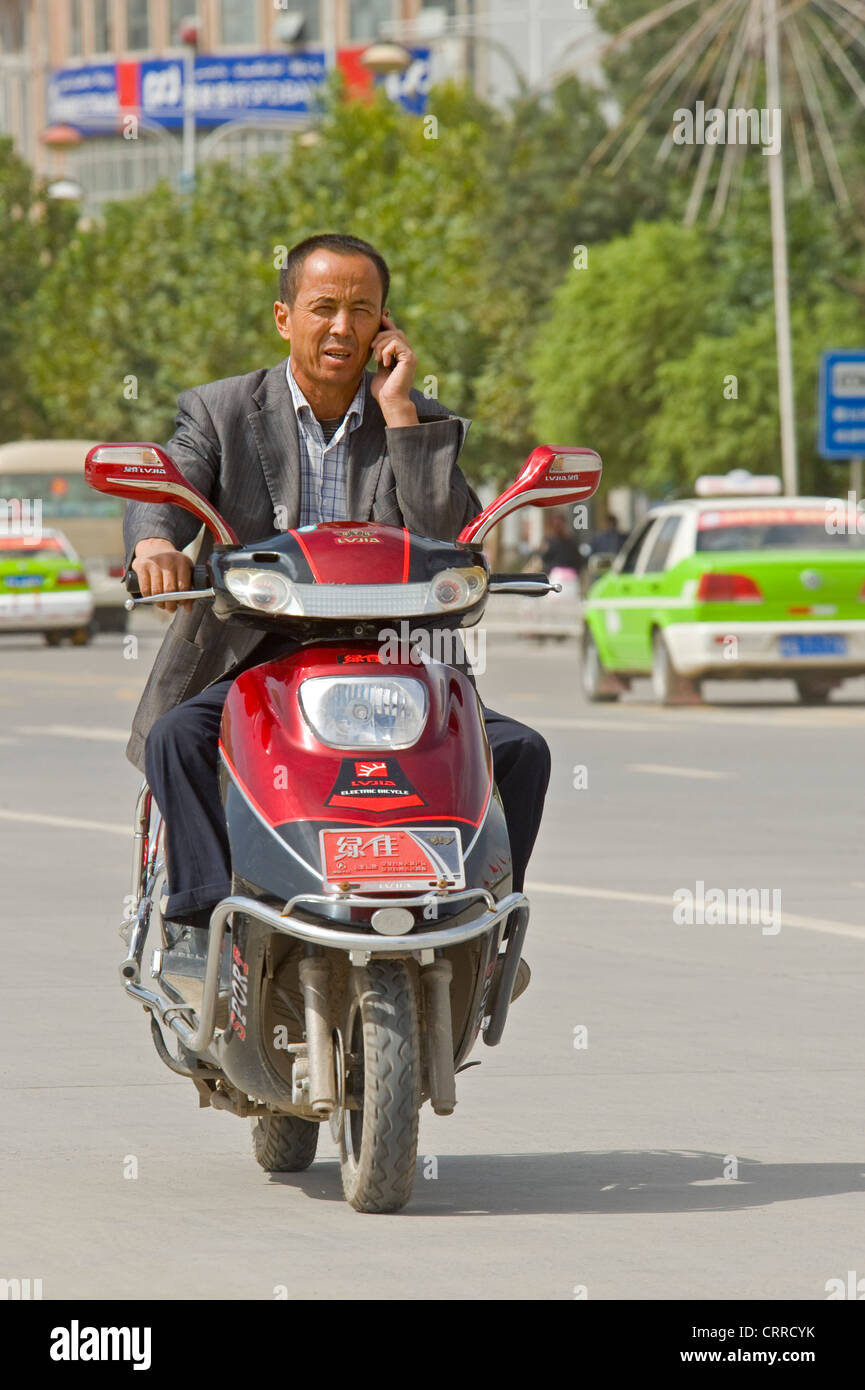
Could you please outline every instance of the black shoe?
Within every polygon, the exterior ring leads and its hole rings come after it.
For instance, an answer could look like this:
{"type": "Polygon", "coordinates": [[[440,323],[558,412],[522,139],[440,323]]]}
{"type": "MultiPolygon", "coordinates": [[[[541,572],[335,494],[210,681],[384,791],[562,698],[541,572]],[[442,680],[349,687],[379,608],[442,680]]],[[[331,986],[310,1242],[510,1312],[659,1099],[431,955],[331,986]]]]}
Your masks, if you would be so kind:
{"type": "MultiPolygon", "coordinates": [[[[524,993],[531,981],[531,971],[527,961],[522,957],[518,964],[511,996],[511,1003],[524,993]]],[[[493,980],[490,997],[494,997],[494,991],[497,987],[502,970],[504,957],[501,956],[493,980]]]]}
{"type": "Polygon", "coordinates": [[[514,985],[511,998],[511,1003],[526,990],[530,982],[531,976],[531,971],[527,961],[521,958],[518,966],[514,985]]]}
{"type": "Polygon", "coordinates": [[[163,923],[163,933],[165,940],[162,957],[162,971],[173,975],[204,980],[209,939],[209,930],[205,927],[191,926],[187,924],[166,919],[163,923]]]}

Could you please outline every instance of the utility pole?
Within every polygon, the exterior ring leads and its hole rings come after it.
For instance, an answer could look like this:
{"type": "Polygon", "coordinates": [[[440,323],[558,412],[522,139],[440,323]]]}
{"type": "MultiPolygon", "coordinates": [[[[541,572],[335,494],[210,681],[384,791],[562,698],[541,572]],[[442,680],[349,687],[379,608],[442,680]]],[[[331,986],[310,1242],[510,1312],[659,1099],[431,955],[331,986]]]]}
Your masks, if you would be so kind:
{"type": "Polygon", "coordinates": [[[183,106],[182,161],[180,181],[182,191],[188,195],[194,190],[196,175],[196,121],[195,98],[195,59],[200,39],[200,23],[197,16],[191,16],[180,23],[180,37],[184,47],[183,74],[183,106]]]}
{"type": "MultiPolygon", "coordinates": [[[[795,422],[786,227],[782,139],[777,153],[767,155],[770,202],[779,397],[782,473],[785,495],[796,496],[799,490],[795,422]]],[[[776,0],[764,0],[764,35],[767,106],[770,112],[781,112],[780,67],[776,0]]]]}

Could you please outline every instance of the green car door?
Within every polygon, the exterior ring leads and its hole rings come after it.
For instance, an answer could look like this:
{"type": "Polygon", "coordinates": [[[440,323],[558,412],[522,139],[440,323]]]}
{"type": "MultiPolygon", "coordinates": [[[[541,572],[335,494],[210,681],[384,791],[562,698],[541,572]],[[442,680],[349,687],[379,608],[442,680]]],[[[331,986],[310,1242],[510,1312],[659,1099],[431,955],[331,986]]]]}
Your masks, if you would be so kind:
{"type": "Polygon", "coordinates": [[[664,626],[671,618],[671,610],[680,601],[681,581],[676,565],[673,570],[666,569],[672,546],[682,520],[681,514],[675,513],[660,517],[656,526],[647,535],[637,560],[635,583],[638,587],[634,609],[632,661],[633,669],[650,671],[652,664],[652,636],[655,628],[664,626]]]}
{"type": "Polygon", "coordinates": [[[586,614],[603,663],[610,670],[630,670],[640,648],[641,626],[640,605],[634,601],[641,597],[635,571],[642,547],[657,520],[654,515],[645,518],[630,535],[611,568],[589,591],[586,614]]]}
{"type": "Polygon", "coordinates": [[[682,516],[675,513],[647,516],[628,539],[613,568],[593,586],[587,598],[586,615],[604,666],[613,671],[649,672],[652,664],[652,629],[667,622],[670,602],[679,596],[674,574],[665,568],[682,516]]]}

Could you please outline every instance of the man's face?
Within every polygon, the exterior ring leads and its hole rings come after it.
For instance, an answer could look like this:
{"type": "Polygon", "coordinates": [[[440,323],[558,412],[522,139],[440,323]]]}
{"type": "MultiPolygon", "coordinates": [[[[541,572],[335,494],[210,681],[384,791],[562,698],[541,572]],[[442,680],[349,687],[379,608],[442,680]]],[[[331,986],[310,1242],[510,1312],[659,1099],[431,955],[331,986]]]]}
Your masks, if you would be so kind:
{"type": "Polygon", "coordinates": [[[372,341],[381,327],[382,303],[382,285],[376,266],[364,255],[344,255],[318,249],[305,260],[294,306],[278,303],[274,306],[277,329],[289,341],[293,373],[322,386],[346,385],[358,381],[370,355],[372,341]]]}

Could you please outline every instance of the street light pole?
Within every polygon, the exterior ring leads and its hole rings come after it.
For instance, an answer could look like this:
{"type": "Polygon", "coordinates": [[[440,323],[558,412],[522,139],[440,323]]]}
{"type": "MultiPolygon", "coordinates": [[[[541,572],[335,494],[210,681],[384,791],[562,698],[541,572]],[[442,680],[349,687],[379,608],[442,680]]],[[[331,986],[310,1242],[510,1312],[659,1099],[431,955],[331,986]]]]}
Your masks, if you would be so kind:
{"type": "Polygon", "coordinates": [[[336,0],[324,0],[321,6],[322,22],[322,34],[326,73],[330,73],[337,67],[336,16],[336,0]]]}
{"type": "MultiPolygon", "coordinates": [[[[782,140],[777,152],[767,155],[770,204],[779,396],[782,472],[785,495],[796,496],[799,490],[795,422],[785,206],[782,140]]],[[[764,0],[764,39],[767,106],[770,112],[781,112],[779,52],[776,0],[764,0]]]]}
{"type": "Polygon", "coordinates": [[[180,180],[182,191],[189,193],[194,189],[196,174],[196,122],[195,99],[195,58],[199,41],[199,22],[197,16],[192,16],[180,22],[180,37],[184,47],[183,91],[182,163],[180,180]]]}
{"type": "Polygon", "coordinates": [[[531,90],[536,91],[541,84],[543,73],[543,56],[540,0],[529,0],[528,27],[528,51],[529,55],[528,66],[528,83],[531,90]]]}

